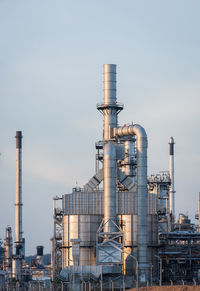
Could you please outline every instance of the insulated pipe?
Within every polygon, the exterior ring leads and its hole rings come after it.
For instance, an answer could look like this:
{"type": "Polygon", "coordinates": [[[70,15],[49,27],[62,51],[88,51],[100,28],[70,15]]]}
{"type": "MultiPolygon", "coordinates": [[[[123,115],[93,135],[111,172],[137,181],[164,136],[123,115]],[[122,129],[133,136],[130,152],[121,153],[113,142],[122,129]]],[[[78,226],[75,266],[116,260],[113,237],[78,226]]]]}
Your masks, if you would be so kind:
{"type": "Polygon", "coordinates": [[[117,101],[116,92],[116,65],[114,64],[105,64],[104,67],[104,109],[104,140],[109,140],[111,139],[110,134],[110,128],[118,127],[117,126],[117,114],[116,99],[117,101]]]}
{"type": "Polygon", "coordinates": [[[128,140],[124,142],[125,155],[124,162],[124,166],[122,167],[122,171],[128,176],[133,176],[133,168],[131,166],[131,162],[133,161],[134,153],[134,142],[129,140],[128,140]]]}
{"type": "Polygon", "coordinates": [[[23,233],[22,228],[22,132],[20,131],[16,131],[16,137],[15,135],[16,141],[16,195],[15,214],[15,244],[18,245],[22,245],[22,237],[23,233]]]}
{"type": "Polygon", "coordinates": [[[175,194],[174,177],[174,143],[174,138],[172,137],[170,137],[169,143],[169,147],[170,165],[170,178],[171,182],[169,194],[169,209],[171,215],[172,213],[172,217],[175,218],[175,194]]]}
{"type": "Polygon", "coordinates": [[[104,104],[115,104],[116,100],[116,64],[104,64],[104,104]]]}
{"type": "Polygon", "coordinates": [[[139,277],[140,281],[147,281],[148,277],[148,272],[147,249],[147,136],[144,128],[137,124],[132,125],[125,127],[119,127],[113,129],[113,135],[116,137],[120,137],[127,136],[136,135],[137,139],[136,138],[137,158],[137,184],[138,206],[138,234],[137,238],[138,250],[138,259],[139,277]]]}
{"type": "Polygon", "coordinates": [[[116,220],[116,152],[115,145],[111,142],[109,142],[104,145],[104,220],[105,226],[104,231],[107,232],[112,232],[116,231],[115,227],[112,222],[116,220]]]}

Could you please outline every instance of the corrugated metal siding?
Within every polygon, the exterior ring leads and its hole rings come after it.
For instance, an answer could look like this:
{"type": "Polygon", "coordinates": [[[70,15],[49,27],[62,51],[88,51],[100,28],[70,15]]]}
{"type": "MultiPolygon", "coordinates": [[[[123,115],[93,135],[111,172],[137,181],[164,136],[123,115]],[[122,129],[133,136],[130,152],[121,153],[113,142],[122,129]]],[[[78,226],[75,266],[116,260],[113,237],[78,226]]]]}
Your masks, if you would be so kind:
{"type": "MultiPolygon", "coordinates": [[[[64,214],[68,214],[77,215],[81,214],[90,215],[103,215],[104,211],[103,210],[103,191],[87,192],[74,192],[70,194],[65,194],[63,197],[63,206],[64,214]]],[[[130,214],[137,215],[137,194],[134,192],[116,192],[116,214],[130,214]]],[[[157,195],[153,194],[148,194],[148,214],[155,214],[157,210],[157,195]]]]}

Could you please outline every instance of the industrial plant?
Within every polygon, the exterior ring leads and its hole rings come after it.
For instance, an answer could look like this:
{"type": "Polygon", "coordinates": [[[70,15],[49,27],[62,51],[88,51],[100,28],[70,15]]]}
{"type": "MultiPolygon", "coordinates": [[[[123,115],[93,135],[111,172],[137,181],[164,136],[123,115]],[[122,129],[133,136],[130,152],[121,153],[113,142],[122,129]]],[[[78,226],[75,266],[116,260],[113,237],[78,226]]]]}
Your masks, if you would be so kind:
{"type": "MultiPolygon", "coordinates": [[[[124,290],[132,288],[138,289],[145,286],[187,284],[200,285],[200,240],[199,223],[195,224],[191,222],[187,215],[181,212],[177,218],[175,214],[175,196],[174,165],[175,141],[173,137],[169,137],[169,169],[153,175],[147,173],[148,147],[147,133],[141,125],[131,122],[122,126],[118,125],[118,116],[125,106],[117,100],[117,73],[115,64],[105,64],[104,69],[104,100],[97,104],[97,109],[103,117],[103,138],[95,143],[96,152],[95,173],[83,187],[74,187],[70,193],[54,197],[53,227],[51,241],[51,265],[46,265],[43,261],[43,246],[37,246],[37,257],[31,265],[25,261],[25,240],[23,236],[22,221],[22,131],[16,131],[16,186],[14,251],[11,226],[6,227],[6,238],[0,249],[1,254],[0,287],[10,286],[8,290],[15,290],[17,285],[19,290],[32,290],[34,280],[40,283],[38,290],[73,290],[81,291],[124,290]]],[[[200,220],[199,213],[195,219],[200,220]]]]}
{"type": "Polygon", "coordinates": [[[132,123],[122,126],[118,125],[118,115],[123,109],[123,105],[117,101],[116,76],[116,65],[106,64],[104,68],[104,100],[96,106],[104,118],[103,139],[95,143],[96,151],[96,171],[91,179],[81,188],[73,188],[72,192],[61,196],[54,199],[54,235],[52,239],[52,278],[58,277],[64,282],[73,282],[72,290],[82,282],[88,282],[95,286],[101,283],[101,288],[112,290],[112,285],[117,290],[148,285],[177,284],[184,281],[197,284],[200,279],[200,235],[198,226],[193,225],[185,214],[180,214],[176,222],[175,217],[174,152],[174,137],[169,137],[169,171],[164,171],[156,175],[147,175],[148,144],[146,131],[141,125],[132,123]],[[56,206],[60,199],[62,203],[61,207],[56,206]]]}

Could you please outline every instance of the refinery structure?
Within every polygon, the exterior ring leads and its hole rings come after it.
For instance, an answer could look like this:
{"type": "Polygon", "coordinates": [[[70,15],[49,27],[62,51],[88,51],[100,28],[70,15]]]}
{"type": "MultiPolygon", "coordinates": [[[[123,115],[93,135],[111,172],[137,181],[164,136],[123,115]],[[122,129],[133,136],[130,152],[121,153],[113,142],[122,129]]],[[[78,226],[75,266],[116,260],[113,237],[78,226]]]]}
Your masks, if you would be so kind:
{"type": "MultiPolygon", "coordinates": [[[[169,170],[163,171],[156,175],[147,174],[148,150],[147,133],[141,125],[133,123],[122,126],[118,125],[118,115],[123,109],[123,104],[119,103],[117,99],[116,65],[107,63],[104,67],[104,100],[96,106],[103,117],[103,139],[96,142],[96,162],[95,172],[91,179],[81,188],[77,187],[73,188],[71,193],[54,197],[53,232],[51,240],[51,263],[48,267],[43,261],[43,246],[37,246],[37,257],[33,265],[25,263],[25,239],[23,238],[22,219],[22,131],[16,131],[16,188],[14,253],[13,251],[12,232],[10,227],[6,227],[6,237],[4,247],[1,245],[1,269],[0,278],[4,284],[11,282],[17,282],[21,287],[26,286],[33,281],[33,277],[45,278],[49,277],[52,284],[60,284],[63,290],[123,290],[135,287],[154,285],[186,283],[200,284],[200,238],[199,225],[192,224],[189,218],[182,213],[176,218],[175,213],[174,153],[174,137],[169,137],[169,170]]],[[[55,288],[49,285],[46,290],[55,288]]],[[[200,214],[195,217],[200,220],[200,214]]]]}
{"type": "Polygon", "coordinates": [[[104,67],[104,101],[96,105],[104,119],[103,128],[103,140],[96,142],[96,171],[91,179],[81,188],[73,188],[72,193],[67,194],[54,198],[54,235],[52,239],[52,275],[54,279],[57,275],[63,282],[75,282],[97,280],[105,283],[111,288],[113,282],[117,288],[126,288],[158,284],[171,284],[179,281],[198,282],[200,274],[200,235],[198,226],[193,225],[185,214],[180,214],[176,223],[175,212],[174,157],[174,139],[170,136],[169,143],[169,171],[164,171],[156,175],[147,175],[148,146],[147,135],[144,128],[140,125],[131,123],[124,126],[118,126],[118,115],[123,109],[123,105],[117,101],[116,76],[116,65],[107,63],[104,67]],[[55,207],[59,199],[62,203],[62,207],[55,207]]]}

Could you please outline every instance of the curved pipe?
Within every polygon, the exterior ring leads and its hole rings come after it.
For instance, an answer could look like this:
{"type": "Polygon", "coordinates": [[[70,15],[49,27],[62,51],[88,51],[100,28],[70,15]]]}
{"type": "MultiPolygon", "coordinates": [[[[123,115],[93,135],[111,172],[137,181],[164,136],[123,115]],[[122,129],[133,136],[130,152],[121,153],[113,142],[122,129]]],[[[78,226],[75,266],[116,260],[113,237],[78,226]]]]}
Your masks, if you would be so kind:
{"type": "Polygon", "coordinates": [[[137,124],[128,126],[115,128],[114,127],[113,132],[114,137],[121,137],[133,135],[136,135],[137,139],[136,138],[137,158],[137,184],[138,206],[138,236],[137,241],[138,239],[138,264],[140,275],[144,274],[146,276],[145,280],[147,280],[148,273],[147,250],[147,136],[144,128],[137,124]]]}

